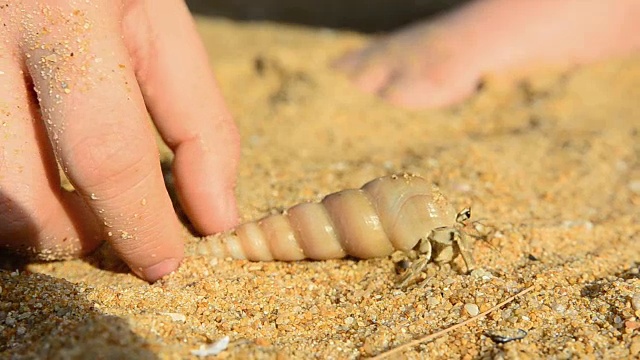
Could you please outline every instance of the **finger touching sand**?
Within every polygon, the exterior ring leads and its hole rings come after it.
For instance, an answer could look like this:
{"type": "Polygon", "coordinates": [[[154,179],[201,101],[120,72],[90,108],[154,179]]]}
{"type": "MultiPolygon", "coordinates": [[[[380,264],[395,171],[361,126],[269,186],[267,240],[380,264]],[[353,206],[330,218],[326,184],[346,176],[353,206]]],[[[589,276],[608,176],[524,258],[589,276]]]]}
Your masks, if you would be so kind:
{"type": "Polygon", "coordinates": [[[24,52],[27,57],[27,66],[37,93],[43,119],[53,150],[63,170],[100,224],[102,236],[108,240],[136,274],[148,280],[153,281],[176,268],[183,257],[179,222],[172,210],[171,203],[165,190],[157,157],[148,155],[157,153],[151,128],[147,120],[145,105],[125,46],[121,38],[112,36],[119,31],[117,8],[103,3],[68,9],[35,9],[46,14],[41,18],[25,18],[24,52]]]}

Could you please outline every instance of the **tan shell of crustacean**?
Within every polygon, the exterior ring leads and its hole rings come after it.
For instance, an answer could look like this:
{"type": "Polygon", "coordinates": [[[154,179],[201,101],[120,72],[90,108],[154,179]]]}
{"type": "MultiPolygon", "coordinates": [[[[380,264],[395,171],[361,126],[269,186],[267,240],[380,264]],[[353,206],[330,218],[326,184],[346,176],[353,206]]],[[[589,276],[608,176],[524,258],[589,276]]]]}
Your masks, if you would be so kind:
{"type": "Polygon", "coordinates": [[[359,189],[348,189],[328,195],[319,203],[308,202],[296,205],[280,214],[268,216],[257,221],[242,224],[230,231],[206,237],[196,244],[195,254],[261,261],[279,260],[288,261],[307,259],[321,260],[339,258],[349,255],[358,258],[386,257],[397,250],[406,251],[414,248],[420,239],[426,239],[433,229],[455,224],[456,212],[436,187],[419,176],[409,175],[391,175],[372,180],[359,189]]]}

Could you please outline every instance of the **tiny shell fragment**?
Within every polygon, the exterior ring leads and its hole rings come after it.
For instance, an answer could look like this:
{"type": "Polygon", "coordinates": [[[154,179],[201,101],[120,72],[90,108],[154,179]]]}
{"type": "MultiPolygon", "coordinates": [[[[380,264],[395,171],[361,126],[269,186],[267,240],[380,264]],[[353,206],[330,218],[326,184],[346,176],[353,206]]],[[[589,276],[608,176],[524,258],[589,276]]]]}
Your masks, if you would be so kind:
{"type": "Polygon", "coordinates": [[[186,321],[186,317],[184,314],[178,313],[162,312],[159,314],[168,316],[175,322],[184,322],[186,321]]]}
{"type": "Polygon", "coordinates": [[[217,355],[223,351],[228,347],[229,342],[229,338],[230,337],[226,336],[214,343],[209,345],[201,345],[199,349],[191,351],[191,354],[200,357],[205,357],[215,355],[217,355]]]}

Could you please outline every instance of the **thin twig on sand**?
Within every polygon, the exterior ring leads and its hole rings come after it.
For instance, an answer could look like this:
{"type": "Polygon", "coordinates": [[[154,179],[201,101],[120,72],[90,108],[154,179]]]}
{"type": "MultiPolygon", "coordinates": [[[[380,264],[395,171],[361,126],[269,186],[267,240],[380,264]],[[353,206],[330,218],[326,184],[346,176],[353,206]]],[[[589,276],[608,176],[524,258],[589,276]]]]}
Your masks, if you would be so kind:
{"type": "Polygon", "coordinates": [[[420,344],[436,338],[479,319],[509,303],[533,290],[534,286],[532,285],[491,308],[477,315],[466,320],[434,333],[426,335],[417,339],[411,341],[407,343],[381,353],[368,359],[375,360],[383,359],[420,344]]]}

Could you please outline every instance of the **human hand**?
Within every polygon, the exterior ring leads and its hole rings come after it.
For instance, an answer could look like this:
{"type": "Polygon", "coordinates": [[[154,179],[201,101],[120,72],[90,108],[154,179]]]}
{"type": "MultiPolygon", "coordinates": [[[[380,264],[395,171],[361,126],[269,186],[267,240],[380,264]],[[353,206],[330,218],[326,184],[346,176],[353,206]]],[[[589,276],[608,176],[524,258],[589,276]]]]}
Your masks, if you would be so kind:
{"type": "Polygon", "coordinates": [[[103,239],[107,239],[136,275],[152,282],[177,268],[183,256],[182,228],[174,212],[163,182],[152,128],[147,113],[148,108],[162,137],[175,153],[173,171],[182,205],[194,226],[203,233],[212,233],[233,226],[238,218],[233,190],[239,153],[239,140],[237,130],[223,102],[208,64],[207,57],[187,8],[182,0],[108,0],[90,1],[35,0],[0,2],[0,199],[0,246],[48,259],[82,255],[96,248],[103,239]],[[71,193],[61,189],[57,163],[77,190],[71,193]]]}

